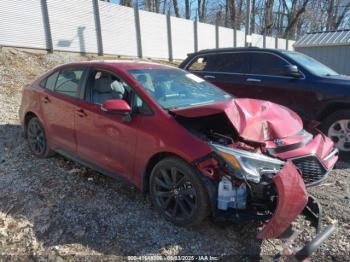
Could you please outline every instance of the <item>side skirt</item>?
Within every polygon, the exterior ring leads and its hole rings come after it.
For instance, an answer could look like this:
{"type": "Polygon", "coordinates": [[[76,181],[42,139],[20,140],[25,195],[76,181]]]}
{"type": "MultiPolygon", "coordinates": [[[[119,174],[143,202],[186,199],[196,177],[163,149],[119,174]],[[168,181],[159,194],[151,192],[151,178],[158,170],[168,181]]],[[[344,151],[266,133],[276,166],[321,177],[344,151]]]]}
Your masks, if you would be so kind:
{"type": "Polygon", "coordinates": [[[60,149],[55,149],[55,152],[71,160],[100,173],[101,174],[112,178],[121,183],[131,186],[136,186],[133,184],[123,176],[122,176],[119,174],[111,172],[107,170],[100,166],[90,162],[82,159],[72,154],[60,149]]]}

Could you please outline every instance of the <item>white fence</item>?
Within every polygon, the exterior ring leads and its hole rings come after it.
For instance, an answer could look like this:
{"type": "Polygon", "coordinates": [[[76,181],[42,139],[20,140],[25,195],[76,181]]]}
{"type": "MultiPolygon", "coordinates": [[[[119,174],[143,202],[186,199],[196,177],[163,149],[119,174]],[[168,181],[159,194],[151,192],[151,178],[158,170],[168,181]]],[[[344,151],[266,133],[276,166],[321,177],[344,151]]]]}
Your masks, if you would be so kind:
{"type": "MultiPolygon", "coordinates": [[[[129,56],[134,56],[167,59],[184,59],[188,53],[204,49],[224,47],[245,47],[245,33],[241,31],[164,15],[139,10],[110,3],[96,0],[81,0],[77,1],[65,0],[0,0],[0,45],[45,49],[50,51],[54,50],[129,56]]],[[[294,41],[253,34],[251,37],[253,46],[272,48],[291,49],[294,41]]]]}

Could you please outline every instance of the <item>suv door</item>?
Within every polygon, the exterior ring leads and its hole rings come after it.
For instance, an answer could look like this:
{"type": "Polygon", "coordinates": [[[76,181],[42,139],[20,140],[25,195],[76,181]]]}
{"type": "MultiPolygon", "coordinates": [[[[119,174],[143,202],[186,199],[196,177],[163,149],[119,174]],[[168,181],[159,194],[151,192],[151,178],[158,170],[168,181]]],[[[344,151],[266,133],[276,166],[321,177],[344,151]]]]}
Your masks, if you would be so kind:
{"type": "Polygon", "coordinates": [[[41,83],[41,86],[45,88],[41,94],[41,108],[43,115],[45,126],[45,130],[48,135],[48,142],[53,149],[60,149],[72,153],[76,153],[76,145],[75,134],[74,119],[77,101],[81,98],[81,87],[85,73],[85,68],[66,68],[57,71],[52,74],[41,83]]]}
{"type": "Polygon", "coordinates": [[[101,104],[110,99],[123,99],[131,105],[134,96],[133,89],[124,81],[114,73],[102,69],[92,68],[88,75],[85,87],[85,99],[80,101],[76,117],[76,126],[77,146],[78,156],[82,159],[97,166],[101,171],[113,174],[125,176],[133,173],[135,150],[140,119],[139,115],[135,115],[129,120],[125,119],[123,116],[109,113],[101,110],[101,104]]]}
{"type": "Polygon", "coordinates": [[[198,56],[194,59],[192,61],[187,68],[187,70],[207,80],[229,93],[237,97],[248,97],[248,90],[246,90],[245,86],[246,73],[248,73],[250,67],[249,60],[249,55],[245,53],[239,52],[232,52],[228,53],[222,53],[202,55],[198,56]]]}
{"type": "Polygon", "coordinates": [[[300,115],[306,117],[304,108],[315,105],[315,95],[312,88],[304,83],[306,83],[304,74],[301,73],[301,78],[285,75],[285,67],[291,63],[276,54],[265,52],[250,52],[251,56],[251,66],[250,73],[247,75],[246,82],[247,87],[252,91],[250,97],[260,99],[266,100],[280,104],[292,109],[300,115]]]}

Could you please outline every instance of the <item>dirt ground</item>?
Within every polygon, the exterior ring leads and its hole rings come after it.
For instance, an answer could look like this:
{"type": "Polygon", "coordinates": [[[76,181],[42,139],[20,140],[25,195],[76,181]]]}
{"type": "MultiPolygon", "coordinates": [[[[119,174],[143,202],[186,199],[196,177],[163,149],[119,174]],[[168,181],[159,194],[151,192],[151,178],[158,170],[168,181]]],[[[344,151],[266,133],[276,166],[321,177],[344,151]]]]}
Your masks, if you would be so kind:
{"type": "MultiPolygon", "coordinates": [[[[21,88],[42,73],[56,65],[71,61],[93,59],[65,53],[43,54],[35,54],[15,49],[3,49],[0,53],[0,260],[67,260],[125,260],[127,255],[208,255],[219,256],[228,261],[272,260],[272,256],[281,249],[281,242],[277,240],[267,240],[261,241],[256,239],[257,226],[253,224],[234,225],[230,223],[216,224],[209,219],[198,228],[183,228],[177,227],[161,218],[151,205],[147,197],[133,187],[103,176],[91,170],[67,160],[60,156],[56,156],[49,159],[37,159],[30,154],[26,141],[22,138],[18,118],[18,111],[21,94],[21,88]]],[[[350,261],[350,213],[349,208],[350,200],[350,163],[340,162],[326,183],[310,190],[321,202],[326,217],[338,220],[339,225],[337,233],[327,240],[313,257],[314,261],[350,261]]],[[[304,218],[300,217],[294,226],[303,232],[300,237],[300,241],[306,241],[315,232],[309,228],[304,218]]]]}

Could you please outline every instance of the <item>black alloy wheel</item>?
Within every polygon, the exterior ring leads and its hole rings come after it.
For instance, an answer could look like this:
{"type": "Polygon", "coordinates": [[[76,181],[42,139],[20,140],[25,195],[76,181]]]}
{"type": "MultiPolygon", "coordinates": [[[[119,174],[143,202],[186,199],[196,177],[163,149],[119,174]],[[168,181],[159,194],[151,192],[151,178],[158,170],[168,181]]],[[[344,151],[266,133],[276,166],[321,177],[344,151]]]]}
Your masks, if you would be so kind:
{"type": "Polygon", "coordinates": [[[208,198],[206,190],[197,175],[187,163],[177,158],[168,158],[158,163],[151,174],[151,189],[150,187],[152,201],[159,211],[170,221],[178,225],[193,225],[202,221],[208,215],[208,198]]]}
{"type": "Polygon", "coordinates": [[[48,147],[44,129],[38,118],[34,117],[30,119],[26,128],[29,147],[32,153],[36,156],[41,158],[45,158],[50,156],[54,153],[48,147]]]}

